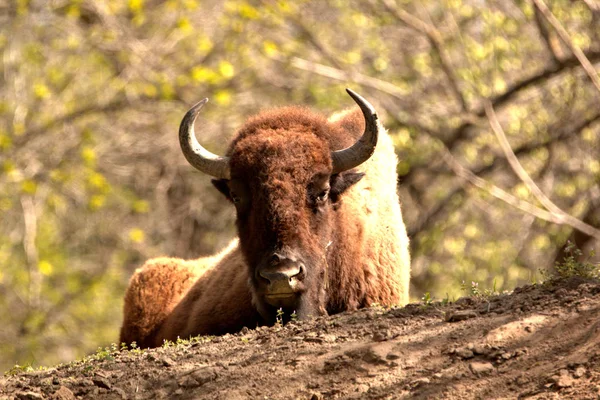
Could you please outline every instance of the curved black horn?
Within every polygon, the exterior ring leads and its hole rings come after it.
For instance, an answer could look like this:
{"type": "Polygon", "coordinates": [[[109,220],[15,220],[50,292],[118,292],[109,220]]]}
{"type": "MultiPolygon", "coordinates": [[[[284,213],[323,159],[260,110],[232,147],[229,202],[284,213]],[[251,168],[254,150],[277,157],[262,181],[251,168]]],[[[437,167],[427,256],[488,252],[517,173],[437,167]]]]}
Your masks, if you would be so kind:
{"type": "Polygon", "coordinates": [[[346,89],[347,93],[350,95],[360,108],[363,114],[365,121],[365,129],[363,134],[359,140],[353,145],[345,149],[334,151],[331,154],[333,165],[333,174],[337,174],[358,166],[370,158],[374,152],[378,139],[378,116],[373,106],[361,96],[350,89],[346,89]]]}
{"type": "Polygon", "coordinates": [[[190,164],[197,169],[211,176],[222,179],[230,179],[229,158],[227,157],[215,155],[200,145],[196,138],[194,131],[194,123],[201,108],[208,102],[207,97],[193,106],[185,115],[180,125],[179,134],[180,146],[185,157],[190,164]]]}

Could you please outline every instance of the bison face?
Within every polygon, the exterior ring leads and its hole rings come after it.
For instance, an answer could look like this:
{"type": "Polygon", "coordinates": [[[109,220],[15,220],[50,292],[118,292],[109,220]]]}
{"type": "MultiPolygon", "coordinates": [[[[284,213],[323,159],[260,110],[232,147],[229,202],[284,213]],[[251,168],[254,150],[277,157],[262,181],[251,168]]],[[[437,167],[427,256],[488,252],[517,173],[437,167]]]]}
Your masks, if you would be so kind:
{"type": "Polygon", "coordinates": [[[328,252],[333,240],[332,234],[337,204],[343,192],[362,177],[361,173],[347,172],[332,175],[332,163],[328,144],[313,132],[314,126],[307,124],[297,126],[292,130],[257,130],[235,142],[230,157],[231,179],[213,180],[215,186],[235,205],[237,213],[237,225],[241,248],[248,264],[251,289],[255,306],[268,322],[274,322],[280,308],[288,318],[293,312],[300,318],[325,314],[328,252]]]}
{"type": "Polygon", "coordinates": [[[249,269],[249,283],[254,304],[267,322],[274,322],[279,309],[283,309],[285,317],[295,312],[299,318],[325,314],[329,254],[335,243],[336,210],[343,192],[361,179],[362,175],[352,170],[373,155],[378,136],[377,116],[372,106],[355,92],[347,91],[361,108],[365,123],[364,132],[358,141],[352,138],[356,132],[342,132],[322,117],[300,108],[286,108],[265,113],[251,119],[241,128],[229,149],[228,156],[222,157],[210,153],[199,144],[194,134],[194,120],[207,99],[194,106],[185,116],[181,124],[179,135],[182,150],[187,160],[196,168],[217,178],[213,183],[236,207],[240,245],[249,269]]]}

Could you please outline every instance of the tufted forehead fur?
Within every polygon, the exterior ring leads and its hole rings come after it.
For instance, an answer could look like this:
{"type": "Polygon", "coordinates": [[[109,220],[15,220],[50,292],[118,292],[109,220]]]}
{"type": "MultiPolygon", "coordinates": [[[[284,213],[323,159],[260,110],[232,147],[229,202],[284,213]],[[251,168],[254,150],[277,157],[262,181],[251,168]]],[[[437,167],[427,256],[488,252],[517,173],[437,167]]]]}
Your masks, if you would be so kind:
{"type": "MultiPolygon", "coordinates": [[[[323,116],[303,107],[285,107],[276,109],[265,111],[249,119],[243,127],[239,130],[230,147],[229,152],[230,156],[235,151],[239,152],[242,148],[237,144],[252,142],[253,137],[272,135],[279,132],[282,138],[288,142],[294,138],[284,132],[294,132],[294,136],[305,142],[306,146],[315,143],[314,138],[319,139],[329,147],[328,151],[341,149],[354,143],[354,139],[362,134],[364,127],[364,120],[360,112],[352,112],[343,124],[332,123],[323,116]],[[349,131],[355,131],[359,135],[348,136],[349,131]]],[[[286,157],[281,159],[281,163],[285,164],[286,157]]]]}
{"type": "MultiPolygon", "coordinates": [[[[300,241],[303,246],[310,247],[309,226],[306,203],[307,188],[316,177],[326,177],[331,173],[332,163],[330,154],[332,149],[338,149],[352,144],[354,139],[350,138],[342,126],[329,123],[323,116],[301,107],[287,107],[264,112],[252,118],[240,129],[229,150],[232,179],[240,180],[247,185],[254,204],[261,206],[253,208],[251,225],[261,232],[254,232],[254,238],[242,237],[242,247],[266,248],[265,241],[278,245],[300,241]]],[[[361,116],[355,120],[364,123],[361,116]]],[[[313,243],[315,247],[321,244],[313,243]]]]}

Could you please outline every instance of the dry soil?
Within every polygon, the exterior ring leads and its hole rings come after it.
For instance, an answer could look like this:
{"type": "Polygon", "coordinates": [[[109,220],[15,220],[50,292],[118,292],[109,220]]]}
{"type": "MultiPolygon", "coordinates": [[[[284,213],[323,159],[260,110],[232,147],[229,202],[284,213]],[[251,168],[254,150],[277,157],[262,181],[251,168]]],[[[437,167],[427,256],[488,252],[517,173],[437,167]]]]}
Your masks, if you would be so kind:
{"type": "Polygon", "coordinates": [[[467,297],[450,304],[412,304],[402,308],[385,309],[376,307],[308,321],[242,331],[238,334],[204,339],[157,349],[99,353],[86,359],[46,370],[0,377],[0,399],[227,399],[515,399],[600,399],[600,282],[572,278],[549,284],[522,287],[507,295],[488,297],[467,297]]]}

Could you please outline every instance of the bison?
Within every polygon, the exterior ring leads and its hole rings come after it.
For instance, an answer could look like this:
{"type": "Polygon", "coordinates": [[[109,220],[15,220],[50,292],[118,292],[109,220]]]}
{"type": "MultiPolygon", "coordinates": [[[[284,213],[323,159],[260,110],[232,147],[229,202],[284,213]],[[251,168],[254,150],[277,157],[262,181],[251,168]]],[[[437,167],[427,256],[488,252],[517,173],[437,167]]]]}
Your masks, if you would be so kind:
{"type": "Polygon", "coordinates": [[[199,335],[218,335],[275,323],[278,316],[295,314],[299,320],[378,304],[388,306],[405,304],[408,299],[410,260],[406,230],[402,218],[396,187],[396,157],[392,141],[380,123],[372,105],[359,95],[348,89],[348,93],[361,110],[341,112],[329,119],[300,107],[286,107],[262,112],[245,123],[231,142],[226,156],[218,156],[208,151],[199,144],[194,133],[194,122],[206,99],[193,106],[183,118],[179,132],[181,148],[188,162],[197,169],[213,177],[214,186],[236,207],[238,238],[218,255],[190,261],[172,258],[157,258],[149,261],[135,272],[126,291],[120,341],[128,344],[135,341],[139,347],[158,347],[165,341],[199,335]]]}

